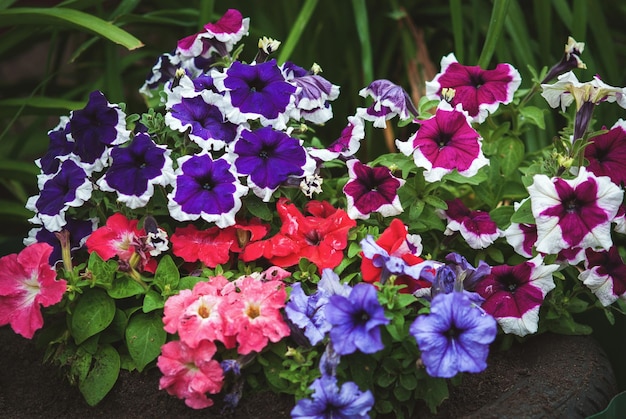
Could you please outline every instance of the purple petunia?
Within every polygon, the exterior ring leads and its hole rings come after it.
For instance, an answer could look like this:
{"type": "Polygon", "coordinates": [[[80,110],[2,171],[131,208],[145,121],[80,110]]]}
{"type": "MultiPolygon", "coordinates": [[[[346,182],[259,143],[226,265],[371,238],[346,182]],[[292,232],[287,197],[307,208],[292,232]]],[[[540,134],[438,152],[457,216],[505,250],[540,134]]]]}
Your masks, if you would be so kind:
{"type": "Polygon", "coordinates": [[[397,215],[403,212],[398,194],[398,190],[406,181],[403,179],[393,176],[389,168],[383,166],[372,168],[362,163],[356,159],[351,159],[347,163],[349,178],[343,189],[347,199],[347,213],[353,219],[368,219],[372,213],[377,212],[385,217],[389,217],[397,215]]]}
{"type": "Polygon", "coordinates": [[[40,194],[29,198],[26,204],[26,208],[36,213],[35,220],[41,222],[46,229],[52,232],[58,231],[66,224],[65,213],[71,207],[79,207],[90,198],[93,190],[93,185],[84,169],[72,160],[64,160],[55,175],[40,175],[38,179],[40,194]]]}
{"type": "Polygon", "coordinates": [[[626,267],[620,255],[617,247],[613,246],[607,251],[603,251],[596,252],[590,249],[586,250],[585,270],[580,273],[578,277],[596,296],[602,305],[606,307],[619,299],[626,299],[626,267]]]}
{"type": "Polygon", "coordinates": [[[77,156],[81,166],[89,173],[102,170],[105,165],[108,155],[108,147],[125,143],[130,139],[130,132],[126,127],[126,115],[118,105],[109,103],[103,93],[99,91],[95,91],[90,94],[87,105],[83,109],[73,111],[70,116],[70,132],[74,142],[73,154],[77,156]]]}
{"type": "Polygon", "coordinates": [[[429,119],[420,122],[421,126],[406,142],[396,141],[397,148],[408,157],[412,154],[416,165],[425,169],[424,176],[429,183],[441,180],[443,176],[456,170],[464,177],[474,176],[480,168],[489,164],[489,160],[483,155],[481,143],[482,139],[479,134],[471,125],[467,113],[458,108],[452,109],[445,101],[438,108],[435,115],[429,119]]]}
{"type": "Polygon", "coordinates": [[[421,352],[421,358],[429,375],[433,377],[451,378],[460,372],[479,373],[487,367],[486,361],[489,350],[489,346],[495,338],[497,331],[497,324],[493,317],[487,314],[477,306],[462,292],[450,292],[436,295],[432,300],[430,314],[418,316],[410,327],[409,331],[416,340],[421,352]]]}
{"type": "Polygon", "coordinates": [[[467,208],[461,199],[457,198],[451,201],[447,201],[448,209],[443,212],[443,216],[447,219],[448,223],[444,234],[450,235],[458,231],[472,249],[482,249],[487,247],[503,234],[497,226],[488,213],[480,210],[471,210],[467,208]]]}
{"type": "Polygon", "coordinates": [[[69,121],[69,117],[61,117],[58,125],[53,129],[48,132],[49,142],[48,148],[45,154],[39,159],[35,161],[36,165],[40,168],[42,173],[47,175],[51,175],[57,172],[61,161],[70,157],[70,153],[74,150],[75,143],[71,136],[69,121]]]}
{"type": "Polygon", "coordinates": [[[325,161],[333,160],[340,157],[345,158],[349,158],[355,155],[359,149],[361,142],[365,137],[364,123],[362,118],[355,116],[350,116],[348,119],[348,124],[342,131],[340,137],[336,140],[328,147],[324,149],[309,149],[309,154],[318,159],[325,161]]]}
{"type": "Polygon", "coordinates": [[[309,157],[302,145],[302,141],[292,137],[281,131],[277,131],[270,127],[263,127],[254,131],[243,130],[240,137],[229,150],[230,152],[225,158],[231,160],[239,174],[248,176],[248,184],[254,193],[266,202],[270,199],[273,192],[291,177],[299,178],[313,173],[316,166],[315,161],[309,157]]]}
{"type": "Polygon", "coordinates": [[[385,317],[385,313],[377,298],[377,290],[372,284],[360,283],[354,286],[348,297],[337,295],[331,296],[329,302],[324,309],[327,320],[333,325],[330,331],[330,338],[337,353],[341,355],[347,355],[359,350],[364,353],[374,353],[384,348],[381,337],[380,326],[388,324],[390,320],[385,317]]]}
{"type": "MultiPolygon", "coordinates": [[[[68,218],[61,231],[67,231],[69,238],[69,247],[70,251],[81,249],[84,245],[88,237],[97,227],[97,219],[80,220],[80,219],[68,218]]],[[[53,248],[49,258],[49,262],[51,266],[62,260],[62,252],[61,243],[57,235],[60,232],[52,232],[42,227],[34,227],[29,233],[28,237],[24,239],[24,245],[27,246],[37,242],[50,244],[53,248]]]]}
{"type": "Polygon", "coordinates": [[[592,138],[589,144],[584,150],[585,158],[590,161],[587,170],[593,173],[597,176],[608,176],[615,184],[620,185],[626,184],[626,121],[619,119],[611,128],[608,132],[592,138]]]}
{"type": "Polygon", "coordinates": [[[528,187],[531,203],[532,212],[537,222],[537,239],[536,248],[539,253],[555,254],[564,249],[575,247],[586,248],[602,248],[607,250],[613,245],[610,233],[612,219],[616,216],[623,199],[623,191],[606,176],[597,177],[593,174],[588,172],[585,167],[581,167],[576,178],[569,180],[558,177],[550,179],[547,175],[538,174],[533,177],[533,184],[528,187]]]}
{"type": "Polygon", "coordinates": [[[432,81],[426,83],[426,94],[429,99],[438,99],[442,97],[444,91],[455,91],[451,101],[452,106],[460,105],[469,115],[473,122],[482,123],[489,114],[493,113],[499,107],[500,103],[507,104],[513,100],[513,96],[521,83],[521,77],[518,71],[509,64],[502,63],[497,65],[495,69],[489,70],[484,70],[477,66],[466,66],[459,63],[452,53],[441,59],[441,70],[432,81]]]}
{"type": "Polygon", "coordinates": [[[368,413],[372,408],[375,401],[373,395],[369,390],[362,392],[356,384],[352,382],[345,382],[339,387],[335,377],[325,375],[315,380],[309,388],[314,391],[310,398],[300,399],[291,412],[292,419],[317,419],[338,418],[365,419],[370,417],[368,413]]]}
{"type": "Polygon", "coordinates": [[[552,274],[560,267],[556,264],[544,265],[542,256],[537,256],[531,260],[515,266],[503,265],[492,267],[491,272],[476,284],[475,290],[486,300],[481,304],[484,310],[495,317],[505,333],[511,333],[521,336],[534,333],[538,330],[539,310],[548,292],[555,288],[552,274]]]}
{"type": "Polygon", "coordinates": [[[112,162],[106,173],[97,183],[101,190],[117,193],[119,201],[124,203],[131,209],[139,208],[145,206],[154,193],[154,185],[166,186],[170,184],[174,177],[170,152],[165,146],[155,144],[147,133],[137,133],[128,147],[118,147],[111,150],[111,158],[112,162]]]}
{"type": "Polygon", "coordinates": [[[214,222],[217,226],[224,228],[235,224],[235,215],[242,206],[241,197],[247,193],[248,188],[241,184],[231,164],[222,158],[213,159],[209,153],[204,152],[196,155],[179,157],[178,162],[178,168],[175,172],[174,190],[168,195],[168,208],[171,216],[178,221],[189,221],[201,218],[208,222],[214,222]]]}
{"type": "Polygon", "coordinates": [[[217,90],[224,95],[223,111],[227,119],[233,123],[238,124],[252,120],[259,120],[263,126],[271,126],[279,130],[285,129],[289,116],[294,104],[297,88],[292,84],[286,81],[284,76],[274,59],[266,62],[257,64],[246,64],[236,61],[227,69],[222,72],[213,71],[212,76],[217,90]]]}
{"type": "Polygon", "coordinates": [[[334,85],[324,78],[317,74],[302,69],[296,66],[292,63],[285,63],[282,67],[286,80],[292,83],[298,88],[295,97],[295,105],[291,115],[294,120],[298,120],[303,119],[318,124],[323,124],[332,118],[333,114],[329,102],[337,99],[339,92],[339,86],[334,85]]]}
{"type": "Polygon", "coordinates": [[[408,94],[403,88],[388,80],[382,79],[374,81],[367,87],[358,92],[360,96],[365,97],[370,96],[374,99],[374,103],[368,108],[357,108],[356,115],[366,120],[373,121],[373,126],[379,128],[385,128],[387,119],[388,120],[398,115],[403,121],[417,116],[418,112],[411,100],[408,94]]]}

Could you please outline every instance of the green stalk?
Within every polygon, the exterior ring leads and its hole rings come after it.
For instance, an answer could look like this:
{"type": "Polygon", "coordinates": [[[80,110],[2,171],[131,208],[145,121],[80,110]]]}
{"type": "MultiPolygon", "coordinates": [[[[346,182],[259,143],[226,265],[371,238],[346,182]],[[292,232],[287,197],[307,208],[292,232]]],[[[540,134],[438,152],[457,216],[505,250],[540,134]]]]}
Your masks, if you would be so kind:
{"type": "Polygon", "coordinates": [[[281,46],[278,58],[278,63],[283,63],[288,60],[296,46],[301,36],[304,29],[308,23],[319,0],[306,0],[298,16],[293,24],[290,32],[285,42],[281,46]]]}
{"type": "Polygon", "coordinates": [[[353,10],[355,17],[355,23],[359,38],[361,48],[363,79],[364,85],[367,85],[373,81],[374,77],[373,62],[370,37],[367,8],[365,0],[352,0],[353,10]]]}
{"type": "Polygon", "coordinates": [[[449,0],[450,15],[454,41],[454,47],[455,55],[459,62],[465,62],[464,45],[463,23],[462,8],[461,0],[449,0]]]}
{"type": "Polygon", "coordinates": [[[212,15],[214,8],[214,0],[200,0],[199,4],[199,8],[198,17],[199,18],[198,25],[198,30],[202,30],[205,24],[212,20],[212,15]]]}
{"type": "Polygon", "coordinates": [[[502,33],[502,31],[510,3],[510,0],[495,0],[493,8],[490,22],[485,41],[481,54],[478,61],[478,65],[485,70],[488,66],[495,50],[496,45],[502,33]]]}

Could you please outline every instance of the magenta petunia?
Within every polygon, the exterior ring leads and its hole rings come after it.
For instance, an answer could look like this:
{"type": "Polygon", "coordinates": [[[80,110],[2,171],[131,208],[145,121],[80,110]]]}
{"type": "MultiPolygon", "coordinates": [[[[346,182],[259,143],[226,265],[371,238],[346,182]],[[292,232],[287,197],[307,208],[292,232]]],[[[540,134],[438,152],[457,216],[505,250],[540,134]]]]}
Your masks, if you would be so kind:
{"type": "Polygon", "coordinates": [[[398,190],[406,181],[403,179],[395,177],[387,167],[370,167],[362,163],[358,159],[353,159],[347,162],[349,179],[343,189],[347,199],[347,212],[351,219],[368,219],[371,213],[377,212],[385,217],[389,217],[397,215],[403,212],[398,194],[398,190]]]}
{"type": "Polygon", "coordinates": [[[513,96],[521,83],[521,77],[518,71],[509,64],[502,63],[497,65],[495,69],[489,70],[482,69],[478,66],[467,66],[459,63],[453,53],[441,59],[441,72],[431,81],[426,83],[426,94],[431,99],[439,99],[442,95],[442,89],[453,89],[454,95],[450,101],[453,106],[460,104],[468,113],[474,122],[483,122],[489,114],[495,112],[501,103],[508,104],[513,100],[513,96]]]}
{"type": "Polygon", "coordinates": [[[482,278],[475,286],[475,291],[485,299],[481,307],[488,313],[495,317],[505,333],[512,333],[519,336],[524,336],[538,331],[539,310],[548,292],[555,288],[552,274],[560,267],[556,264],[544,265],[542,256],[537,256],[533,259],[515,266],[502,265],[492,267],[491,273],[482,278]]]}
{"type": "Polygon", "coordinates": [[[607,133],[593,137],[584,152],[586,160],[589,160],[588,170],[598,176],[608,176],[615,184],[620,185],[626,184],[626,121],[619,119],[607,133]]]}
{"type": "Polygon", "coordinates": [[[587,171],[585,167],[581,167],[576,178],[569,180],[557,177],[551,179],[541,173],[534,176],[533,184],[528,187],[531,203],[532,212],[537,222],[537,251],[549,254],[555,254],[564,249],[575,247],[586,248],[602,248],[607,250],[612,246],[611,229],[611,223],[616,215],[623,199],[623,191],[606,176],[598,177],[587,171]]]}
{"type": "Polygon", "coordinates": [[[448,223],[444,234],[451,235],[458,231],[472,249],[482,249],[487,247],[503,234],[487,212],[476,210],[471,210],[465,206],[461,199],[458,198],[447,202],[448,209],[443,212],[443,216],[447,219],[448,223]]]}
{"type": "Polygon", "coordinates": [[[479,134],[471,125],[467,114],[458,108],[453,109],[443,101],[432,118],[420,122],[420,129],[405,142],[396,140],[397,148],[408,157],[412,154],[416,165],[425,169],[424,176],[428,182],[435,182],[441,180],[443,176],[456,170],[464,177],[474,176],[478,170],[489,163],[483,154],[481,145],[482,139],[479,134]]]}
{"type": "Polygon", "coordinates": [[[579,274],[578,278],[594,293],[603,306],[608,306],[619,299],[626,299],[626,267],[619,253],[618,248],[614,246],[607,251],[603,251],[596,252],[590,249],[586,250],[585,270],[579,274]]]}
{"type": "Polygon", "coordinates": [[[359,149],[361,142],[365,137],[364,122],[362,118],[355,116],[350,116],[348,119],[348,124],[342,131],[339,138],[334,141],[331,145],[324,149],[320,149],[310,148],[308,151],[311,156],[324,161],[329,161],[338,158],[349,158],[355,155],[359,149]]]}

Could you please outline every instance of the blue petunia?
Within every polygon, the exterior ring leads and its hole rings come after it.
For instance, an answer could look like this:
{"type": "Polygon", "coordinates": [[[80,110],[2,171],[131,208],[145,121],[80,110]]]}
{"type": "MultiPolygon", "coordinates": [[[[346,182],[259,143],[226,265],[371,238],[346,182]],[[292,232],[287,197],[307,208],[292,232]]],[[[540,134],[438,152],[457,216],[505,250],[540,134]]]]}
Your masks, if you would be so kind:
{"type": "Polygon", "coordinates": [[[174,190],[168,196],[168,208],[171,216],[178,221],[189,221],[201,218],[209,222],[214,222],[219,227],[224,228],[235,224],[235,215],[242,206],[241,197],[247,193],[248,188],[240,183],[231,164],[222,158],[213,160],[209,153],[204,152],[193,156],[184,156],[178,159],[178,168],[175,172],[174,190]]]}
{"type": "Polygon", "coordinates": [[[155,144],[147,133],[138,133],[128,147],[118,147],[111,150],[112,163],[104,176],[98,181],[98,185],[102,190],[117,193],[119,201],[124,203],[131,209],[140,208],[145,206],[154,193],[154,185],[164,186],[170,184],[174,177],[171,158],[169,156],[170,152],[166,147],[155,144]]]}
{"type": "Polygon", "coordinates": [[[483,371],[487,366],[486,361],[489,350],[489,346],[495,338],[497,331],[497,324],[495,319],[470,301],[469,297],[463,291],[437,294],[432,301],[430,314],[418,316],[410,327],[410,334],[414,336],[421,352],[421,358],[429,375],[433,377],[451,378],[460,372],[468,372],[475,373],[483,371]]]}
{"type": "Polygon", "coordinates": [[[329,418],[348,419],[369,418],[368,412],[372,409],[375,401],[373,395],[369,390],[362,392],[354,382],[347,382],[338,387],[337,378],[329,376],[324,376],[315,380],[309,388],[314,391],[310,399],[301,399],[291,412],[292,419],[325,419],[329,418]]]}
{"type": "Polygon", "coordinates": [[[274,191],[291,177],[300,177],[312,173],[315,168],[315,162],[309,158],[300,141],[280,131],[276,131],[270,127],[264,127],[254,131],[245,130],[241,133],[241,138],[234,143],[231,154],[225,158],[233,161],[238,173],[244,175],[248,175],[248,184],[256,195],[267,202],[274,191]]]}
{"type": "Polygon", "coordinates": [[[326,319],[333,325],[330,331],[330,338],[336,352],[341,355],[347,355],[359,350],[364,353],[374,353],[384,348],[381,337],[380,326],[389,323],[389,319],[385,318],[385,313],[377,298],[377,290],[372,284],[360,283],[354,286],[348,297],[337,295],[331,296],[325,308],[326,319]]]}

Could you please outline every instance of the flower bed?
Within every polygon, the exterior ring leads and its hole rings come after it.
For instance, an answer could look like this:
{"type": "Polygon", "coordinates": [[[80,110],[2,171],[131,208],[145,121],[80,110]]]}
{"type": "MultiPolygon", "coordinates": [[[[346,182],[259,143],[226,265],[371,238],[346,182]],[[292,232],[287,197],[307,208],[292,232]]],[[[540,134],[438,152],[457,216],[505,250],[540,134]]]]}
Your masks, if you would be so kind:
{"type": "Polygon", "coordinates": [[[388,80],[376,80],[359,92],[372,105],[356,109],[334,143],[315,137],[314,127],[333,118],[331,105],[340,89],[321,76],[318,65],[307,69],[270,58],[281,43],[262,37],[253,60],[244,62],[238,44],[249,31],[249,20],[231,9],[219,21],[178,42],[174,52],[161,55],[141,90],[150,108],[143,114],[127,114],[123,104],[110,103],[103,92],[93,91],[85,107],[70,114],[49,132],[49,151],[38,160],[40,193],[28,200],[34,227],[22,252],[0,258],[0,322],[26,338],[37,336],[46,346],[46,358],[65,368],[89,404],[97,405],[115,385],[121,370],[142,372],[156,364],[161,373],[159,387],[196,410],[211,407],[216,397],[225,411],[236,410],[243,393],[262,389],[296,396],[291,417],[317,417],[330,410],[353,418],[385,413],[410,418],[419,399],[433,412],[449,396],[448,384],[463,374],[484,372],[491,346],[505,346],[536,333],[588,334],[589,326],[575,321],[573,314],[602,309],[609,320],[624,306],[624,266],[617,243],[624,233],[623,168],[618,156],[626,126],[620,119],[612,128],[592,131],[592,112],[606,101],[626,107],[625,92],[598,79],[581,84],[571,71],[584,66],[580,57],[585,45],[569,39],[561,62],[537,75],[526,89],[516,68],[503,62],[490,71],[458,63],[453,53],[442,58],[440,73],[425,86],[427,95],[414,103],[404,89],[388,80]],[[576,110],[552,148],[526,154],[523,139],[530,127],[544,129],[543,110],[528,103],[540,91],[550,107],[576,110]],[[374,128],[389,129],[394,120],[411,134],[395,141],[395,149],[364,164],[358,157],[362,142],[374,128]]]}

